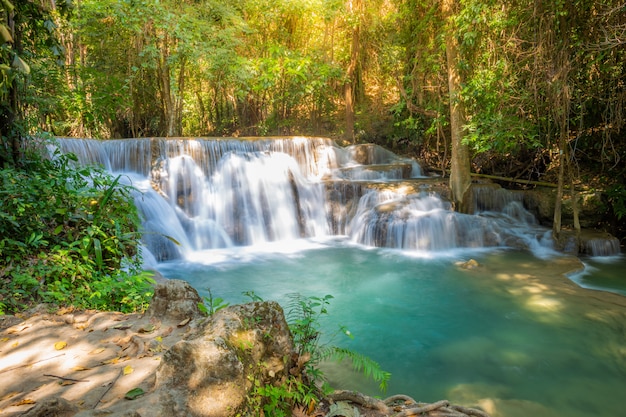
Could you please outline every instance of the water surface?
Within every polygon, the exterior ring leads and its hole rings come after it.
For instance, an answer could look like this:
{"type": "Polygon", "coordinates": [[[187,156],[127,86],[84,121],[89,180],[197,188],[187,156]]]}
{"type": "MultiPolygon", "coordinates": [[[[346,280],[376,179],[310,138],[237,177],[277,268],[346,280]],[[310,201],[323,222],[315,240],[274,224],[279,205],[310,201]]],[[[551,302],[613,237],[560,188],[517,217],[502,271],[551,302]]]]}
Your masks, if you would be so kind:
{"type": "Polygon", "coordinates": [[[365,383],[347,367],[335,363],[325,364],[325,371],[334,387],[360,390],[372,395],[403,393],[423,402],[444,399],[467,405],[480,405],[495,416],[618,416],[623,412],[621,397],[626,389],[626,298],[619,295],[581,288],[562,275],[581,266],[575,258],[557,257],[541,260],[527,253],[507,250],[408,254],[398,251],[354,247],[339,239],[313,245],[303,241],[286,242],[262,251],[246,248],[195,253],[192,261],[176,261],[160,264],[160,271],[167,277],[187,280],[205,296],[209,287],[213,294],[234,303],[250,301],[242,292],[251,291],[264,299],[286,303],[288,295],[296,292],[306,296],[334,296],[323,323],[326,342],[355,350],[372,358],[393,374],[386,394],[377,391],[376,384],[365,383]],[[456,263],[475,258],[481,266],[471,270],[462,269],[456,263]],[[352,340],[339,332],[339,325],[346,326],[354,336],[352,340]]]}

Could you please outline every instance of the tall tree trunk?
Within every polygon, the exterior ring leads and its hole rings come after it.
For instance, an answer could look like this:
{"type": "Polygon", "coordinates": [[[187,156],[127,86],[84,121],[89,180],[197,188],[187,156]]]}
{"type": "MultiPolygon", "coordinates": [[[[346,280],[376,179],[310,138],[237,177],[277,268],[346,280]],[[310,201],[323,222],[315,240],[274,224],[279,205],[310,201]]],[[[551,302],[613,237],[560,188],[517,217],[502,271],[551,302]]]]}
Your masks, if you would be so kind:
{"type": "Polygon", "coordinates": [[[174,110],[173,107],[170,80],[170,68],[168,62],[167,35],[161,46],[161,53],[157,65],[157,75],[159,86],[162,116],[165,129],[165,134],[169,137],[174,136],[172,120],[174,110]]]}
{"type": "Polygon", "coordinates": [[[348,141],[354,144],[355,136],[354,132],[355,118],[355,114],[354,103],[356,86],[358,82],[358,68],[360,56],[359,52],[360,48],[360,37],[363,0],[350,0],[349,5],[351,13],[357,15],[357,21],[352,31],[351,50],[351,54],[347,72],[347,79],[344,85],[344,92],[346,127],[345,136],[348,141]]]}
{"type": "MultiPolygon", "coordinates": [[[[0,149],[0,169],[5,163],[12,164],[19,164],[21,160],[21,147],[22,135],[16,124],[20,118],[20,108],[19,103],[17,79],[13,78],[8,85],[8,90],[0,103],[0,136],[1,144],[4,149],[0,149]]],[[[18,55],[21,55],[21,34],[19,30],[19,20],[20,16],[13,11],[9,11],[4,14],[5,18],[0,23],[4,25],[10,33],[12,40],[10,46],[10,50],[18,55]]]]}
{"type": "Polygon", "coordinates": [[[471,185],[470,155],[468,146],[463,143],[464,127],[466,119],[464,106],[460,97],[461,83],[461,77],[458,67],[458,46],[452,21],[457,5],[455,0],[442,0],[442,13],[447,24],[445,34],[446,53],[448,77],[450,112],[451,142],[451,163],[450,186],[453,201],[457,211],[468,213],[472,210],[470,189],[471,185]]]}
{"type": "Polygon", "coordinates": [[[553,118],[558,128],[558,161],[559,165],[558,174],[558,183],[553,222],[553,237],[558,243],[561,239],[562,219],[562,204],[566,175],[571,176],[568,167],[569,162],[568,141],[570,132],[569,127],[569,117],[571,104],[570,85],[569,81],[572,64],[569,55],[569,40],[567,30],[567,25],[564,19],[564,15],[558,8],[552,13],[546,14],[544,18],[549,19],[542,34],[546,39],[547,49],[550,53],[546,60],[548,70],[545,75],[547,79],[547,95],[553,118]]]}
{"type": "Polygon", "coordinates": [[[553,225],[553,236],[558,242],[562,226],[561,222],[562,220],[562,205],[564,185],[565,162],[566,160],[565,153],[566,140],[562,131],[559,140],[559,156],[558,158],[559,164],[557,189],[554,212],[553,225]]]}
{"type": "Polygon", "coordinates": [[[175,91],[172,91],[172,67],[169,62],[171,57],[169,53],[170,47],[174,41],[165,33],[160,44],[160,56],[157,63],[157,73],[161,98],[162,111],[165,128],[165,133],[167,137],[175,137],[181,135],[182,99],[182,90],[184,86],[185,59],[181,57],[179,75],[176,86],[175,91]]]}

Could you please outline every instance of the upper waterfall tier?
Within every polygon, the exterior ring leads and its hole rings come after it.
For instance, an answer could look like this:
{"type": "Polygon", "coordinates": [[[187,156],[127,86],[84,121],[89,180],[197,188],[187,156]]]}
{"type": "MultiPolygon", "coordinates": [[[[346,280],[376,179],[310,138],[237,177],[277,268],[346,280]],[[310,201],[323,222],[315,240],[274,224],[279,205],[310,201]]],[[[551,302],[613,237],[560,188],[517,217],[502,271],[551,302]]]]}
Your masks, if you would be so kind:
{"type": "Polygon", "coordinates": [[[338,147],[333,140],[327,138],[307,137],[258,137],[253,138],[148,138],[109,140],[79,139],[64,138],[59,141],[63,151],[74,153],[82,164],[97,164],[112,172],[132,172],[148,176],[159,161],[164,161],[182,155],[190,157],[207,176],[212,174],[224,156],[231,153],[244,154],[259,152],[274,152],[287,154],[297,162],[303,175],[309,178],[317,179],[333,177],[346,178],[354,180],[389,180],[421,176],[421,169],[415,161],[407,158],[402,158],[379,146],[370,144],[352,146],[344,148],[338,147]]]}
{"type": "Polygon", "coordinates": [[[254,246],[277,241],[289,242],[295,239],[343,236],[357,244],[413,251],[443,251],[451,249],[496,246],[511,246],[546,252],[552,246],[549,231],[538,225],[534,216],[527,210],[523,196],[490,184],[474,186],[475,215],[456,213],[446,198],[449,192],[445,179],[423,178],[420,166],[413,160],[400,157],[376,145],[368,144],[339,147],[329,138],[275,137],[264,138],[155,138],[100,141],[88,139],[59,139],[61,151],[75,153],[82,164],[98,164],[115,173],[122,174],[125,180],[139,190],[136,203],[143,218],[144,243],[157,261],[189,256],[205,250],[235,246],[254,246]]]}

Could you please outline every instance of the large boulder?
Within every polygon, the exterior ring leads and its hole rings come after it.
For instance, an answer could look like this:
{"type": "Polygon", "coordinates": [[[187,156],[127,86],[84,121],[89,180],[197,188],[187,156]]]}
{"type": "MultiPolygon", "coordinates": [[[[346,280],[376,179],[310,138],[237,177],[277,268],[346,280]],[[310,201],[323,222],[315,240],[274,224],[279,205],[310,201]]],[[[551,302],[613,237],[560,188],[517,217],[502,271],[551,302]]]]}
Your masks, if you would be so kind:
{"type": "MultiPolygon", "coordinates": [[[[283,383],[289,375],[294,356],[293,341],[281,307],[275,302],[257,302],[248,304],[231,306],[220,310],[210,317],[199,321],[187,337],[175,343],[163,356],[145,394],[131,401],[118,402],[109,407],[82,411],[74,417],[230,417],[247,412],[246,398],[250,396],[257,382],[260,386],[283,383]]],[[[44,416],[36,413],[33,417],[44,416]]]]}
{"type": "Polygon", "coordinates": [[[293,341],[281,308],[276,302],[258,302],[225,308],[215,313],[193,337],[178,342],[165,354],[156,374],[156,389],[161,403],[160,416],[185,415],[197,417],[229,417],[245,407],[245,399],[254,387],[253,380],[263,384],[281,383],[288,376],[293,352],[293,341]]]}

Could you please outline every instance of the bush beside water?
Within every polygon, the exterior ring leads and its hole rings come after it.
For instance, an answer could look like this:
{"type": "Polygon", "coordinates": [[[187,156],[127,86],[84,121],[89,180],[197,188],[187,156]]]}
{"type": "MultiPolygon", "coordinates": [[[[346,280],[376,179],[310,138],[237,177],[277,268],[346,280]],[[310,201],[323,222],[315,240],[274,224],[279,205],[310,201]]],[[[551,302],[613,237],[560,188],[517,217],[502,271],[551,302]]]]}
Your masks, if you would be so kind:
{"type": "Polygon", "coordinates": [[[131,312],[145,309],[152,293],[150,274],[141,271],[141,258],[138,235],[140,220],[128,187],[119,183],[120,176],[116,178],[96,167],[75,167],[75,156],[56,152],[51,159],[33,155],[19,167],[6,167],[0,170],[0,314],[15,313],[37,303],[48,303],[79,308],[131,312]]]}

